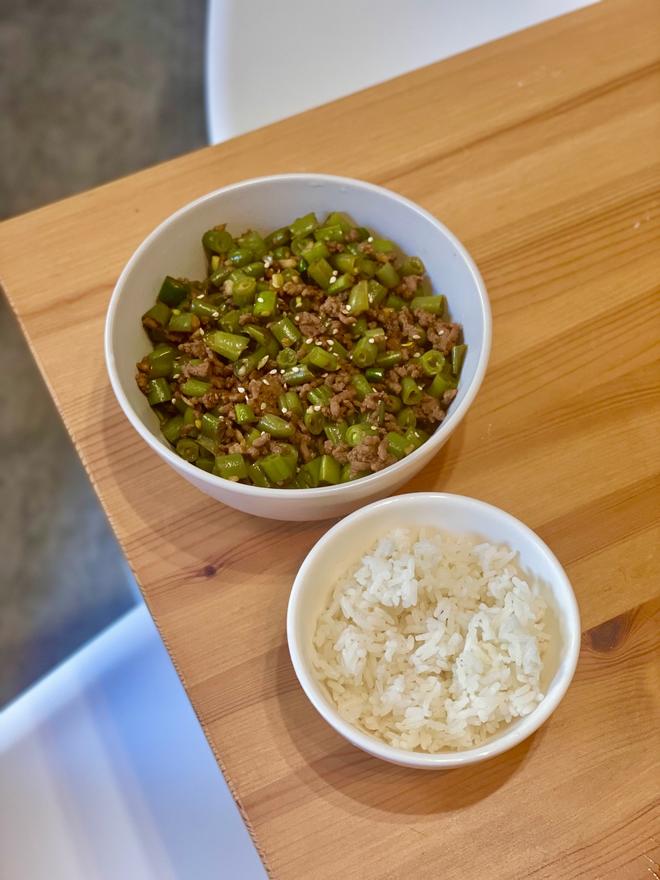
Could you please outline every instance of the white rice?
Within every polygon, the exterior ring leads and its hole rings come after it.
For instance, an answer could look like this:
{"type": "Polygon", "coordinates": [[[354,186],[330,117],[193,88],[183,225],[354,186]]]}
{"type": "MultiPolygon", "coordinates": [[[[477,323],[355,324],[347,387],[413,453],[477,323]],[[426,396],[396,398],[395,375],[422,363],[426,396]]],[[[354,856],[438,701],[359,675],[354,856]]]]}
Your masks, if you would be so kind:
{"type": "Polygon", "coordinates": [[[393,746],[427,752],[470,748],[483,743],[511,720],[529,714],[543,698],[540,686],[544,652],[549,638],[547,606],[536,583],[525,580],[510,548],[425,528],[416,533],[401,529],[386,535],[335,587],[328,607],[319,617],[314,639],[316,673],[344,719],[393,746]]]}

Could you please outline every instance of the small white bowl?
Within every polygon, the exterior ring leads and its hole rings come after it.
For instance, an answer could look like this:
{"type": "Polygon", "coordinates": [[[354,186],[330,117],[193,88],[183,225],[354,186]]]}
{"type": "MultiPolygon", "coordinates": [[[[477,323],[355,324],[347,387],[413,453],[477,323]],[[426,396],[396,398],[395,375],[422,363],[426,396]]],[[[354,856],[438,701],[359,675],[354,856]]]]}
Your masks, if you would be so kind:
{"type": "Polygon", "coordinates": [[[299,681],[309,700],[328,723],[351,743],[374,756],[395,764],[420,769],[449,769],[481,761],[499,754],[517,745],[540,727],[558,706],[573,677],[579,652],[581,631],[578,607],[570,582],[556,557],[534,532],[514,517],[491,505],[468,497],[439,493],[419,493],[398,496],[371,504],[343,519],[322,536],[306,557],[295,579],[288,604],[287,637],[292,662],[299,681]],[[343,719],[317,679],[312,667],[313,635],[318,616],[326,606],[334,584],[383,535],[396,528],[418,528],[424,526],[478,536],[490,542],[505,544],[518,551],[518,561],[524,571],[536,577],[547,586],[556,629],[554,643],[550,644],[541,683],[545,690],[544,698],[530,714],[512,723],[483,745],[472,749],[431,754],[395,748],[360,730],[343,719]]]}
{"type": "Polygon", "coordinates": [[[105,358],[112,387],[125,416],[150,447],[179,474],[207,494],[228,505],[251,514],[283,520],[315,520],[343,515],[361,504],[392,493],[430,461],[461,421],[479,390],[487,365],[491,342],[491,317],[487,294],[477,268],[460,242],[428,212],[392,191],[357,180],[318,174],[287,174],[245,181],[213,192],[181,208],[157,227],[135,251],[121,274],[109,303],[105,331],[105,358]],[[198,468],[179,457],[161,435],[156,416],[135,383],[135,365],[149,349],[149,342],[141,324],[141,315],[152,305],[165,274],[193,278],[203,277],[206,269],[201,240],[204,230],[224,222],[234,234],[250,227],[262,232],[271,231],[312,210],[321,216],[333,210],[347,212],[358,222],[395,241],[406,253],[422,257],[435,290],[446,295],[452,319],[462,324],[468,348],[457,395],[445,420],[426,443],[402,460],[374,474],[342,485],[300,490],[266,489],[225,480],[198,468]]]}

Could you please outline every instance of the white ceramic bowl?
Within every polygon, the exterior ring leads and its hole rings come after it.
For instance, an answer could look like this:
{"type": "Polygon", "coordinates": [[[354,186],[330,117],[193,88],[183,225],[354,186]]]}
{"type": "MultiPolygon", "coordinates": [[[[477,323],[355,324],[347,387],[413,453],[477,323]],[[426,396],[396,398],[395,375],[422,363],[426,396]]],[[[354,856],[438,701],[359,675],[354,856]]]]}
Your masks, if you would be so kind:
{"type": "Polygon", "coordinates": [[[342,520],[322,536],[305,559],[294,582],[289,601],[287,619],[287,635],[291,659],[300,684],[313,705],[328,723],[351,743],[374,756],[396,764],[421,769],[448,769],[480,761],[497,755],[515,746],[539,728],[557,707],[572,680],[580,647],[580,617],[573,590],[558,560],[536,534],[521,522],[498,508],[471,498],[443,493],[419,493],[398,496],[369,505],[342,520]],[[318,616],[326,605],[334,583],[383,535],[395,528],[429,526],[456,533],[468,533],[495,543],[503,543],[518,551],[522,569],[546,584],[556,632],[550,645],[541,682],[545,696],[529,715],[514,722],[483,745],[469,750],[428,754],[395,748],[360,730],[342,718],[315,676],[312,667],[312,638],[318,616]]]}
{"type": "Polygon", "coordinates": [[[459,241],[427,211],[391,191],[360,181],[326,175],[288,174],[250,180],[215,191],[180,209],[154,230],[138,248],[124,268],[113,292],[106,319],[105,338],[106,363],[114,393],[128,420],[152,449],[178,473],[207,494],[228,505],[255,515],[285,520],[312,520],[342,515],[368,501],[387,496],[418,472],[439,450],[466,413],[482,382],[488,359],[491,340],[491,316],[485,288],[474,263],[459,241]],[[223,222],[235,233],[251,227],[267,232],[313,210],[321,215],[333,210],[345,211],[360,223],[395,241],[405,252],[422,257],[435,289],[447,297],[452,318],[462,324],[468,348],[457,395],[445,420],[431,438],[408,457],[376,474],[345,484],[306,490],[265,489],[228,481],[205,472],[177,456],[160,433],[156,417],[135,382],[135,365],[150,348],[140,317],[152,305],[164,275],[203,277],[206,266],[200,238],[206,229],[223,222]]]}

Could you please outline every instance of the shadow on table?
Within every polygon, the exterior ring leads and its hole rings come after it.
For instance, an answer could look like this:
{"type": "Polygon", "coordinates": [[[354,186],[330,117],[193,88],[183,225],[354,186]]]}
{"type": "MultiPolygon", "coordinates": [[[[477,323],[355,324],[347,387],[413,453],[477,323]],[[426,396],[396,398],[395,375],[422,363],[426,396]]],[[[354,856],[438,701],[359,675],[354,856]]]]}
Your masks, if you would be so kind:
{"type": "Polygon", "coordinates": [[[468,767],[443,771],[426,771],[400,767],[374,758],[349,744],[320,717],[297,685],[286,645],[282,645],[278,658],[278,718],[276,724],[284,726],[290,737],[292,748],[305,761],[302,768],[296,761],[292,766],[292,771],[306,788],[310,802],[319,797],[324,797],[362,816],[364,806],[376,811],[387,822],[409,821],[411,816],[422,818],[459,811],[494,794],[513,777],[542,740],[544,733],[542,729],[512,750],[489,760],[468,767]]]}

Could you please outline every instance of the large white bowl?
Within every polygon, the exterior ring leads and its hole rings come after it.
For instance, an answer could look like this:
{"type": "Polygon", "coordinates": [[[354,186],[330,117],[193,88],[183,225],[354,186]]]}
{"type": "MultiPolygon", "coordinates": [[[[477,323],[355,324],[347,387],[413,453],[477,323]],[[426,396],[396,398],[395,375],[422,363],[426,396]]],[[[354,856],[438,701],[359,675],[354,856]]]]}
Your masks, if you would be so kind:
{"type": "Polygon", "coordinates": [[[477,762],[497,755],[515,746],[539,728],[546,721],[562,699],[573,677],[579,652],[581,631],[578,607],[570,582],[556,557],[534,532],[514,517],[489,504],[462,496],[438,493],[418,493],[398,496],[369,505],[342,520],[323,535],[309,553],[299,570],[290,595],[287,617],[287,638],[292,662],[299,681],[310,701],[327,722],[351,743],[374,756],[396,764],[423,769],[449,769],[477,762]],[[525,572],[546,584],[551,613],[551,640],[541,681],[545,696],[531,713],[509,725],[483,745],[469,750],[430,754],[395,748],[362,731],[342,718],[322,685],[318,681],[312,668],[313,636],[318,615],[326,607],[334,583],[382,536],[395,528],[418,528],[425,526],[478,536],[490,542],[504,544],[518,551],[520,564],[525,572]]]}
{"type": "Polygon", "coordinates": [[[250,180],[215,191],[181,208],[153,231],[131,256],[115,287],[107,314],[105,333],[105,356],[112,387],[123,412],[140,435],[174,470],[205,493],[233,507],[255,515],[285,520],[312,520],[342,515],[366,502],[389,495],[422,468],[434,456],[463,418],[480,387],[487,365],[491,340],[491,317],[487,295],[479,273],[464,247],[438,220],[417,205],[391,191],[361,181],[319,174],[288,174],[250,180]],[[135,382],[135,365],[149,349],[149,342],[141,324],[141,316],[153,303],[164,275],[198,278],[206,273],[201,238],[204,230],[223,222],[235,233],[251,227],[266,233],[312,210],[321,215],[334,210],[348,212],[356,221],[395,241],[405,252],[422,257],[436,291],[447,296],[452,318],[462,324],[468,348],[457,395],[445,420],[427,442],[403,460],[375,474],[345,484],[306,490],[266,489],[228,481],[205,472],[180,458],[161,436],[157,419],[135,382]]]}

